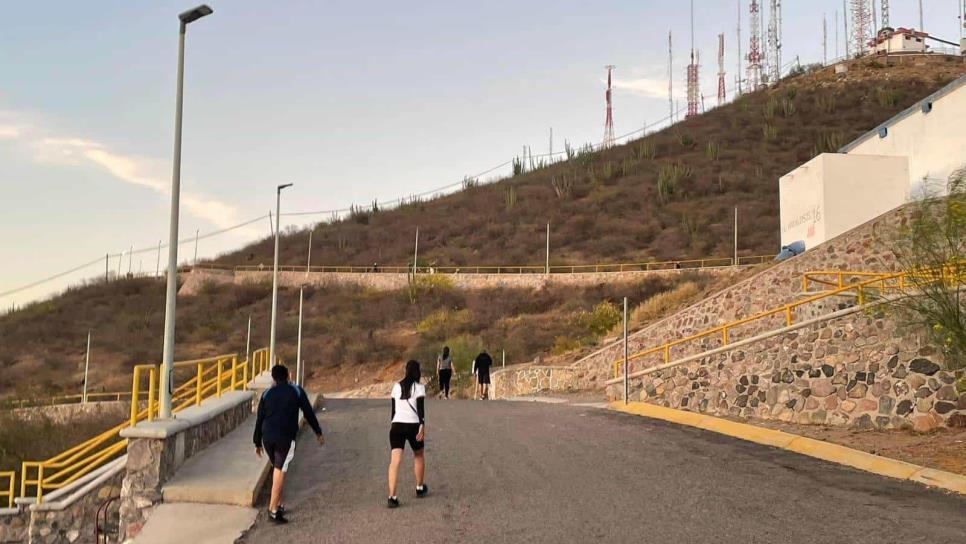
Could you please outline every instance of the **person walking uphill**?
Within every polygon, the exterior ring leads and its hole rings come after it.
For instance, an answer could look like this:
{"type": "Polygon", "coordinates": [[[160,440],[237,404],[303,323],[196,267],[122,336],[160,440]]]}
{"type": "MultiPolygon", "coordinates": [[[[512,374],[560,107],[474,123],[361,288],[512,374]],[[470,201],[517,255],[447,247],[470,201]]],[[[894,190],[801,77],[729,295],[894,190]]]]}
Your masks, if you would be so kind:
{"type": "Polygon", "coordinates": [[[449,399],[450,387],[450,383],[453,373],[453,361],[450,354],[450,350],[448,346],[444,346],[443,350],[437,361],[437,374],[439,381],[440,390],[445,399],[449,399]]]}
{"type": "Polygon", "coordinates": [[[304,390],[299,386],[288,382],[289,373],[287,367],[277,364],[270,371],[275,384],[263,393],[258,405],[256,422],[253,439],[257,456],[261,457],[263,448],[273,468],[271,496],[269,506],[269,518],[272,522],[280,524],[287,522],[281,500],[287,458],[298,432],[298,414],[300,410],[315,433],[319,444],[324,445],[323,434],[313,409],[304,390]]]}
{"type": "Polygon", "coordinates": [[[475,359],[473,365],[473,372],[477,377],[477,397],[481,400],[488,399],[490,380],[490,368],[493,363],[491,356],[484,350],[475,359]]]}
{"type": "Polygon", "coordinates": [[[399,506],[396,490],[399,469],[406,441],[408,441],[414,453],[414,468],[416,484],[415,495],[423,498],[429,491],[424,482],[425,464],[424,451],[425,429],[425,386],[420,383],[420,364],[416,361],[410,359],[407,363],[404,379],[394,385],[391,394],[391,423],[389,436],[391,449],[391,456],[388,472],[388,508],[395,508],[399,506]]]}

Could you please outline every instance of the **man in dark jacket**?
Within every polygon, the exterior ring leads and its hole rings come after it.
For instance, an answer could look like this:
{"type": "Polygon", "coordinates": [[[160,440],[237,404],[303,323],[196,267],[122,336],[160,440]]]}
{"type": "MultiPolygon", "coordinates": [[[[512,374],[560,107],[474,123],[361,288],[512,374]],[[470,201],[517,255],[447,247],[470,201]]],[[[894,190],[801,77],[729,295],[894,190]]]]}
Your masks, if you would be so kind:
{"type": "Polygon", "coordinates": [[[287,523],[281,503],[281,497],[284,480],[283,468],[298,432],[298,414],[300,410],[315,433],[320,446],[324,444],[323,434],[313,409],[304,390],[297,385],[288,383],[288,369],[282,365],[277,365],[270,370],[275,384],[263,393],[258,406],[256,423],[253,437],[256,454],[261,458],[263,447],[273,468],[272,488],[269,509],[269,519],[276,523],[287,523]]]}
{"type": "Polygon", "coordinates": [[[477,378],[477,397],[481,400],[488,399],[488,395],[490,382],[490,369],[493,363],[491,356],[484,350],[478,355],[474,361],[472,369],[477,378]]]}

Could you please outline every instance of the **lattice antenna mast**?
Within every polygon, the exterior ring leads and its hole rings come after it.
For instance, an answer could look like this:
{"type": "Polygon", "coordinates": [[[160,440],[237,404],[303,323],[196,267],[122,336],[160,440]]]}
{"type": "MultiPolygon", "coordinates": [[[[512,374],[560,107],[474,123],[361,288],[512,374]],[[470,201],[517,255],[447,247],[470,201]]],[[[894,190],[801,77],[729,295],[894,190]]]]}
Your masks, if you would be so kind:
{"type": "Polygon", "coordinates": [[[723,32],[718,35],[719,40],[718,63],[719,72],[718,70],[718,90],[717,97],[719,106],[725,102],[726,98],[725,77],[726,75],[724,66],[724,55],[725,49],[724,40],[725,36],[723,32]]]}
{"type": "Polygon", "coordinates": [[[851,0],[851,5],[853,28],[853,44],[857,55],[861,56],[865,53],[869,32],[870,21],[869,4],[866,0],[851,0]]]}
{"type": "Polygon", "coordinates": [[[672,44],[672,34],[669,29],[668,38],[668,94],[669,116],[669,124],[673,124],[675,111],[673,93],[673,67],[672,44]]]}
{"type": "Polygon", "coordinates": [[[771,0],[770,7],[770,14],[768,28],[768,44],[769,68],[769,79],[771,83],[775,83],[781,78],[781,4],[780,0],[771,0]]]}
{"type": "Polygon", "coordinates": [[[694,19],[693,0],[691,0],[691,42],[690,63],[687,68],[687,95],[688,101],[686,118],[690,118],[698,115],[698,111],[700,96],[698,85],[699,76],[698,73],[698,66],[694,46],[694,19]]]}
{"type": "Polygon", "coordinates": [[[827,22],[825,14],[823,13],[822,38],[823,60],[823,66],[827,65],[828,61],[827,56],[827,22]]]}
{"type": "Polygon", "coordinates": [[[890,25],[889,17],[890,13],[889,4],[889,0],[881,0],[880,7],[881,28],[888,28],[890,25]]]}
{"type": "Polygon", "coordinates": [[[605,94],[606,102],[606,112],[604,132],[604,136],[602,146],[606,148],[613,146],[615,142],[612,109],[612,70],[616,67],[613,65],[607,65],[607,89],[605,94]]]}
{"type": "Polygon", "coordinates": [[[843,0],[843,40],[845,48],[845,57],[848,58],[851,56],[849,44],[850,43],[849,36],[848,23],[848,19],[847,0],[843,0]]]}
{"type": "Polygon", "coordinates": [[[752,90],[757,89],[761,84],[761,65],[760,42],[760,17],[758,0],[750,0],[749,5],[750,37],[748,58],[748,76],[747,78],[752,90]]]}
{"type": "Polygon", "coordinates": [[[742,71],[742,61],[741,38],[741,1],[739,0],[737,3],[738,14],[736,31],[737,30],[736,42],[737,46],[737,69],[735,78],[736,80],[737,93],[738,95],[742,94],[742,81],[741,77],[742,71]]]}

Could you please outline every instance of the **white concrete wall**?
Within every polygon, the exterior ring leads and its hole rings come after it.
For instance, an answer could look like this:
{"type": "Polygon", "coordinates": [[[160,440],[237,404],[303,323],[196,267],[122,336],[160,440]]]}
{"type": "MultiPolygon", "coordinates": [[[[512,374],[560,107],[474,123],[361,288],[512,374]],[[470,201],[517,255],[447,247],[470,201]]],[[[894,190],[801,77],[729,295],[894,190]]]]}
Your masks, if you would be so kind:
{"type": "Polygon", "coordinates": [[[851,155],[883,155],[909,157],[909,198],[922,196],[922,179],[927,178],[933,188],[941,189],[945,187],[945,182],[952,172],[966,163],[966,93],[966,85],[962,85],[935,100],[931,112],[925,114],[918,110],[888,126],[888,133],[884,139],[873,133],[867,136],[847,152],[851,155]]]}
{"type": "MultiPolygon", "coordinates": [[[[820,156],[823,160],[824,230],[825,241],[854,228],[905,203],[909,177],[908,158],[901,157],[849,154],[824,154],[820,156]]],[[[814,247],[808,243],[805,247],[814,247]]]]}
{"type": "Polygon", "coordinates": [[[781,240],[782,246],[803,240],[807,250],[905,203],[909,176],[907,157],[852,155],[823,153],[779,179],[781,240]]]}
{"type": "Polygon", "coordinates": [[[825,204],[823,176],[824,153],[807,162],[779,179],[781,244],[788,245],[797,241],[804,241],[807,249],[825,241],[824,202],[825,204]]]}

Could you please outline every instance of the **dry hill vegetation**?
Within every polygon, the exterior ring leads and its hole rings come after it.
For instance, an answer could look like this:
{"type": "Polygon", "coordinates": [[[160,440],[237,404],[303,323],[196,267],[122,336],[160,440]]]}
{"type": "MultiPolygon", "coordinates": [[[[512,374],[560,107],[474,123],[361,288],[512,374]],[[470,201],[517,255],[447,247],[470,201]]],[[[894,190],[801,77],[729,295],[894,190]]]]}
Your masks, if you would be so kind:
{"type": "MultiPolygon", "coordinates": [[[[962,62],[951,57],[935,57],[926,62],[922,57],[886,67],[881,61],[855,61],[847,74],[836,75],[831,67],[786,79],[771,89],[742,96],[737,101],[654,134],[602,152],[571,151],[572,159],[524,172],[495,184],[469,186],[456,194],[387,211],[361,207],[346,220],[314,225],[312,259],[314,265],[404,265],[411,262],[413,234],[419,226],[421,264],[454,265],[542,265],[546,222],[552,221],[553,264],[659,260],[728,256],[732,253],[733,209],[738,206],[741,255],[776,254],[779,244],[778,178],[821,152],[833,151],[965,72],[962,62]]],[[[269,238],[216,259],[223,264],[270,264],[274,243],[269,238]]],[[[305,264],[308,229],[289,233],[281,240],[281,263],[305,264]]],[[[529,160],[516,170],[530,170],[529,160]]]]}
{"type": "MultiPolygon", "coordinates": [[[[778,245],[777,178],[821,151],[832,151],[965,72],[962,63],[936,57],[925,65],[886,66],[877,61],[854,62],[847,75],[834,75],[829,68],[786,79],[772,89],[743,96],[735,102],[631,143],[596,153],[573,151],[571,160],[535,168],[494,184],[469,186],[456,194],[387,211],[357,211],[348,220],[314,225],[313,264],[402,265],[411,257],[411,234],[419,224],[423,261],[440,265],[541,264],[546,220],[553,221],[554,263],[673,259],[731,254],[732,207],[741,206],[742,253],[773,253],[778,245]]],[[[716,288],[707,276],[688,274],[676,281],[654,277],[629,284],[530,291],[507,289],[465,292],[453,289],[443,278],[424,284],[414,304],[406,291],[378,292],[344,286],[306,291],[305,355],[316,384],[329,391],[365,384],[396,371],[394,366],[412,356],[431,365],[442,343],[454,348],[458,366],[484,345],[497,355],[505,348],[510,364],[590,348],[616,328],[620,298],[627,295],[634,305],[633,323],[650,322],[716,288]]],[[[164,299],[164,284],[147,278],[86,285],[0,317],[0,398],[42,396],[80,389],[84,343],[88,327],[94,330],[92,383],[96,391],[128,389],[132,364],[160,360],[164,299]]],[[[178,300],[178,359],[244,351],[247,318],[253,316],[253,347],[267,344],[270,286],[211,286],[178,300]]],[[[280,292],[279,352],[289,361],[294,359],[298,292],[280,292]]],[[[217,259],[228,264],[271,263],[271,240],[264,240],[217,259]]],[[[282,263],[303,263],[308,230],[287,233],[282,239],[282,263]]]]}

